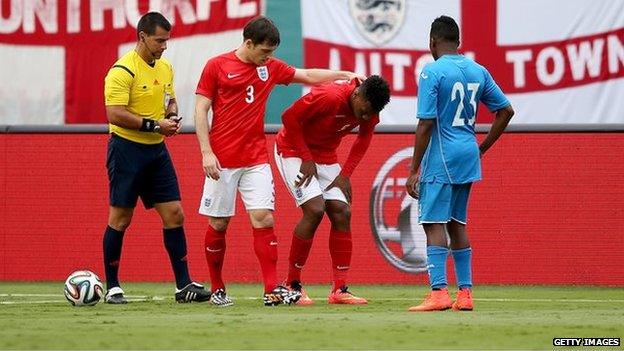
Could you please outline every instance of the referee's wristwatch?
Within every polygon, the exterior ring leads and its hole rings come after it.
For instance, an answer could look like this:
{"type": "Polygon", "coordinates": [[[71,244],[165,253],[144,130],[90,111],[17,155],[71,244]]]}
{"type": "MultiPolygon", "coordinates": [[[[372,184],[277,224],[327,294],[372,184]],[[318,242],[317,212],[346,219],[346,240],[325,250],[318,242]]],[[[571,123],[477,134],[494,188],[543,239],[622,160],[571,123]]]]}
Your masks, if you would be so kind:
{"type": "Polygon", "coordinates": [[[157,122],[156,123],[153,130],[154,133],[160,134],[161,127],[160,126],[157,122]]]}

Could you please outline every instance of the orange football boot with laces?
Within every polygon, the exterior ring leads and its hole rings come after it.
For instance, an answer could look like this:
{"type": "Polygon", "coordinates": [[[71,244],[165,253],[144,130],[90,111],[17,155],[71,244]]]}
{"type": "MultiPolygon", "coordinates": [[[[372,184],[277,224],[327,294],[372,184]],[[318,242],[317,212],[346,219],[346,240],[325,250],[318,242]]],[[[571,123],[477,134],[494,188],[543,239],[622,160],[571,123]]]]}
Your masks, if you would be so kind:
{"type": "Polygon", "coordinates": [[[433,290],[427,295],[425,299],[420,305],[414,306],[409,308],[408,312],[418,312],[441,311],[446,310],[452,307],[453,301],[452,301],[447,288],[437,290],[433,290]]]}
{"type": "Polygon", "coordinates": [[[452,306],[453,310],[458,311],[473,311],[473,301],[472,296],[471,289],[460,289],[457,294],[456,300],[452,306]]]}
{"type": "Polygon", "coordinates": [[[364,298],[355,296],[349,291],[347,286],[344,286],[332,292],[328,297],[328,304],[351,304],[356,305],[367,304],[367,300],[364,298]]]}
{"type": "Polygon", "coordinates": [[[314,302],[309,296],[303,287],[300,281],[295,280],[286,286],[289,288],[293,290],[298,291],[302,294],[301,295],[300,299],[295,303],[295,305],[302,306],[307,306],[312,305],[315,303],[314,302]]]}

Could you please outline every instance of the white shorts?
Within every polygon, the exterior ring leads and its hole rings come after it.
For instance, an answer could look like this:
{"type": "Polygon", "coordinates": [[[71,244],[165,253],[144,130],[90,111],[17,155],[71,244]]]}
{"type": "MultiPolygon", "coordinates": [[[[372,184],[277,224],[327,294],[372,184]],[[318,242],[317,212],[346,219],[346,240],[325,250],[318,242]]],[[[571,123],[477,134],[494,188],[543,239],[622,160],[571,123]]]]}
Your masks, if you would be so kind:
{"type": "Polygon", "coordinates": [[[334,187],[326,191],[324,189],[331,184],[336,177],[340,174],[341,168],[339,164],[316,164],[317,172],[317,177],[313,177],[307,186],[296,187],[295,184],[300,173],[300,167],[302,163],[301,158],[293,157],[283,157],[277,153],[276,147],[274,153],[276,164],[282,178],[286,184],[297,205],[300,206],[309,200],[318,196],[322,196],[324,200],[334,200],[341,201],[348,204],[346,197],[342,191],[338,188],[334,187]]]}
{"type": "Polygon", "coordinates": [[[199,208],[199,213],[203,215],[214,217],[231,217],[235,215],[236,191],[238,189],[247,210],[265,209],[274,210],[275,194],[272,173],[269,164],[262,164],[251,167],[221,169],[219,181],[206,177],[205,180],[202,197],[199,208]]]}

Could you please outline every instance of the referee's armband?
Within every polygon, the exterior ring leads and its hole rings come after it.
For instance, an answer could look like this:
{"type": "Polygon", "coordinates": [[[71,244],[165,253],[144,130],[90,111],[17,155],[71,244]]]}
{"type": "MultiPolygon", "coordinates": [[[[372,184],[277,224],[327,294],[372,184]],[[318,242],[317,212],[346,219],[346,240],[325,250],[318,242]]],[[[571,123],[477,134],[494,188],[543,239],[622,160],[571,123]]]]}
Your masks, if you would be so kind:
{"type": "Polygon", "coordinates": [[[139,131],[146,132],[154,132],[155,127],[156,125],[156,121],[152,119],[147,118],[143,118],[141,128],[140,126],[139,131]]]}

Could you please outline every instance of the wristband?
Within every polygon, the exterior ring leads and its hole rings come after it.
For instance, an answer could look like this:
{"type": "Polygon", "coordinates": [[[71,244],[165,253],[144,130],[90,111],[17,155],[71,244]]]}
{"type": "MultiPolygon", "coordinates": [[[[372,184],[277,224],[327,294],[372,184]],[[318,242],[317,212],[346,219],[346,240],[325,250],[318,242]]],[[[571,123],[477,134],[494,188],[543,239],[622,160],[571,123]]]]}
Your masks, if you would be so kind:
{"type": "Polygon", "coordinates": [[[142,124],[139,130],[139,131],[146,132],[153,132],[156,125],[156,121],[152,119],[144,118],[142,120],[142,124]]]}

